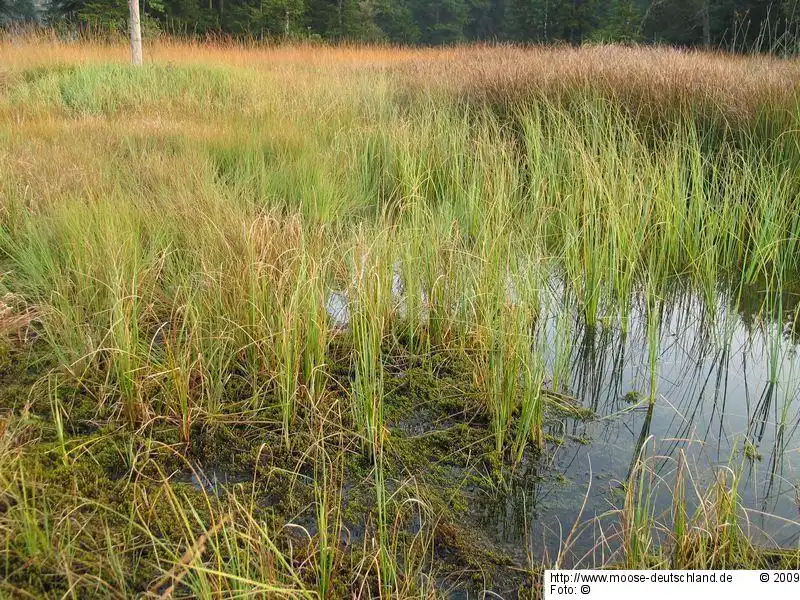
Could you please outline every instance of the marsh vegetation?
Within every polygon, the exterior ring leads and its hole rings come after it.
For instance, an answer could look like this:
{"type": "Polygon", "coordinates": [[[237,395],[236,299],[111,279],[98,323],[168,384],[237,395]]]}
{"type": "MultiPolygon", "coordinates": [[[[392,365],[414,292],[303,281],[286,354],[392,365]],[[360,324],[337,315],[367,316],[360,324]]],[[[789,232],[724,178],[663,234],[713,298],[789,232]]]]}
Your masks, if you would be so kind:
{"type": "Polygon", "coordinates": [[[792,60],[606,46],[574,48],[470,47],[428,50],[357,47],[218,47],[158,42],[143,69],[128,68],[124,46],[33,42],[0,45],[0,332],[0,589],[12,596],[127,597],[444,597],[492,591],[505,597],[533,597],[543,564],[702,568],[798,564],[800,263],[800,63],[792,60]]]}

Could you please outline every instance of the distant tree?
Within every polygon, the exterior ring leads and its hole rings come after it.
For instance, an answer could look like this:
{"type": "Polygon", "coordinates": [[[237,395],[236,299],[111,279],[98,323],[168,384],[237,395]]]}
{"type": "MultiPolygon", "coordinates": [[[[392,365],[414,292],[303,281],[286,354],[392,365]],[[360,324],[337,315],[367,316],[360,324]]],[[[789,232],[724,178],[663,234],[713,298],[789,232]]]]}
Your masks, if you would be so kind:
{"type": "MultiPolygon", "coordinates": [[[[399,43],[437,45],[473,40],[511,40],[524,43],[565,41],[575,44],[591,41],[666,43],[683,46],[710,46],[730,49],[793,52],[800,52],[800,0],[141,0],[142,23],[145,29],[153,23],[169,32],[189,35],[220,31],[239,37],[312,36],[333,40],[386,40],[399,43]]],[[[50,19],[67,19],[78,26],[90,24],[99,29],[125,31],[129,20],[127,0],[0,0],[0,23],[23,19],[37,2],[48,2],[50,19]]]]}
{"type": "Polygon", "coordinates": [[[770,46],[781,34],[781,20],[784,14],[786,3],[779,0],[707,0],[709,4],[709,22],[712,41],[721,46],[734,50],[768,50],[770,46]]]}
{"type": "Polygon", "coordinates": [[[643,23],[643,33],[648,40],[691,46],[719,47],[737,51],[746,50],[766,51],[783,38],[791,28],[798,4],[796,0],[654,0],[646,7],[643,23]]]}
{"type": "Polygon", "coordinates": [[[638,5],[634,0],[611,0],[601,18],[601,26],[591,35],[594,40],[606,42],[633,42],[641,40],[641,23],[642,15],[638,5]]]}
{"type": "MultiPolygon", "coordinates": [[[[118,32],[127,32],[130,14],[129,0],[51,0],[47,6],[46,12],[50,21],[65,19],[78,26],[90,26],[97,29],[118,32]]],[[[156,21],[164,17],[165,9],[164,0],[140,0],[140,12],[143,20],[151,19],[156,21]]]]}
{"type": "Polygon", "coordinates": [[[464,36],[471,40],[498,40],[507,38],[504,21],[506,6],[506,0],[467,0],[467,20],[464,27],[464,36]]]}
{"type": "Polygon", "coordinates": [[[87,2],[82,2],[73,15],[79,22],[110,31],[124,31],[128,26],[130,14],[129,0],[90,0],[87,2]]]}
{"type": "Polygon", "coordinates": [[[800,0],[781,0],[780,5],[780,14],[785,23],[790,24],[797,24],[800,20],[800,0]]]}
{"type": "Polygon", "coordinates": [[[184,35],[188,34],[203,33],[209,30],[215,22],[214,14],[209,8],[209,0],[161,0],[161,10],[154,13],[150,10],[152,1],[144,6],[145,13],[160,21],[165,30],[171,33],[184,35]]]}
{"type": "Polygon", "coordinates": [[[39,21],[40,15],[37,6],[33,0],[0,0],[0,26],[5,26],[14,23],[35,23],[39,21]]]}
{"type": "Polygon", "coordinates": [[[781,42],[777,50],[782,53],[789,53],[796,54],[800,53],[800,0],[783,0],[781,3],[781,26],[780,30],[781,36],[781,42]]]}
{"type": "Polygon", "coordinates": [[[310,31],[325,37],[336,40],[367,40],[379,38],[381,33],[379,29],[372,20],[375,8],[371,0],[308,0],[307,17],[307,24],[310,31]]]}
{"type": "Polygon", "coordinates": [[[374,6],[373,21],[389,41],[407,44],[418,43],[421,33],[410,6],[406,0],[379,0],[374,6]]]}
{"type": "Polygon", "coordinates": [[[561,15],[560,6],[560,0],[508,0],[505,12],[505,30],[509,39],[517,41],[534,41],[538,42],[549,41],[555,38],[561,31],[560,22],[561,15]]]}
{"type": "Polygon", "coordinates": [[[413,0],[412,9],[415,20],[418,24],[421,32],[420,41],[425,44],[433,45],[448,44],[465,40],[464,28],[467,22],[467,16],[468,10],[465,0],[413,0]]]}
{"type": "Polygon", "coordinates": [[[705,0],[653,0],[645,13],[642,30],[645,38],[657,42],[665,42],[678,45],[700,45],[703,41],[702,14],[705,0]]]}
{"type": "Polygon", "coordinates": [[[578,44],[591,38],[599,23],[600,3],[596,0],[563,0],[560,4],[561,37],[573,44],[578,44]]]}

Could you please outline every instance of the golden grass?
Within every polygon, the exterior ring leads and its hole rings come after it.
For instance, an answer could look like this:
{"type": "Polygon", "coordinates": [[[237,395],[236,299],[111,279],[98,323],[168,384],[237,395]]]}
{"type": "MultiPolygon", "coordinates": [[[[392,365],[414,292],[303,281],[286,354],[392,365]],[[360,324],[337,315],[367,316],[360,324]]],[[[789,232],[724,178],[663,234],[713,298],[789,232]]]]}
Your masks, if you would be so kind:
{"type": "MultiPolygon", "coordinates": [[[[431,91],[444,91],[482,100],[499,101],[540,94],[551,95],[578,89],[592,89],[606,92],[623,101],[647,102],[656,105],[711,105],[731,116],[746,116],[762,105],[778,106],[792,104],[800,90],[800,60],[761,56],[746,56],[662,47],[592,46],[577,47],[557,46],[470,45],[441,48],[405,48],[373,45],[322,46],[311,44],[265,45],[193,43],[158,38],[146,45],[146,61],[163,64],[225,65],[280,73],[309,71],[314,78],[334,77],[343,71],[390,71],[401,76],[399,81],[431,91]]],[[[55,64],[128,63],[129,51],[125,44],[104,44],[88,41],[65,43],[52,36],[38,36],[14,41],[0,39],[0,53],[4,58],[0,71],[0,91],[9,72],[55,64]]]]}
{"type": "Polygon", "coordinates": [[[539,93],[546,95],[578,89],[591,89],[604,91],[622,100],[637,100],[665,106],[710,103],[732,115],[745,115],[761,104],[789,104],[796,98],[800,81],[800,61],[761,56],[741,56],[666,48],[606,46],[520,48],[508,46],[442,50],[420,56],[405,67],[411,78],[472,95],[482,95],[488,99],[512,98],[539,93]]]}

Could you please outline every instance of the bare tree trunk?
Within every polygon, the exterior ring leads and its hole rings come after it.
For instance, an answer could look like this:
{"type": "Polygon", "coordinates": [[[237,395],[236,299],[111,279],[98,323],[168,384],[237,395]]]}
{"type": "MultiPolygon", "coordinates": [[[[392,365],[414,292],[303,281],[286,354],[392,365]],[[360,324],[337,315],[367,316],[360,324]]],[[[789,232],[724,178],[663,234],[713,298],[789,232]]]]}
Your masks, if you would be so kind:
{"type": "Polygon", "coordinates": [[[544,36],[543,40],[546,42],[548,39],[548,31],[549,9],[549,0],[545,2],[544,26],[544,36]]]}
{"type": "Polygon", "coordinates": [[[132,60],[133,65],[138,66],[142,65],[143,60],[142,51],[142,42],[140,16],[139,5],[139,0],[128,0],[130,15],[130,33],[132,60]]]}
{"type": "Polygon", "coordinates": [[[702,22],[703,38],[704,48],[709,49],[711,45],[710,28],[709,0],[704,0],[702,6],[702,22]]]}

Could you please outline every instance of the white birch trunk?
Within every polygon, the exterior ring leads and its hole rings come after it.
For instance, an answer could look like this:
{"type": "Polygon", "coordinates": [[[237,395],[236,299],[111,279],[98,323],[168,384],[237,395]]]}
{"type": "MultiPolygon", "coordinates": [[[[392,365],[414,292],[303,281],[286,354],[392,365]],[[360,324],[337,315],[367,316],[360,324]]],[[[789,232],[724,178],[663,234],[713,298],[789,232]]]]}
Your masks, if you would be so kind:
{"type": "Polygon", "coordinates": [[[132,60],[133,65],[137,66],[142,65],[143,60],[142,51],[142,42],[139,4],[139,0],[128,0],[130,15],[130,33],[132,60]]]}

